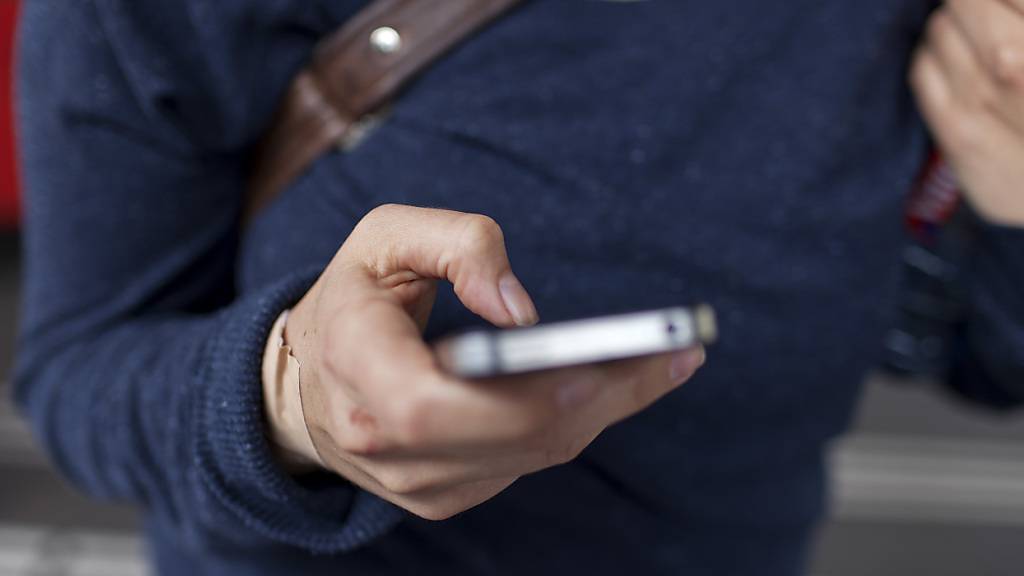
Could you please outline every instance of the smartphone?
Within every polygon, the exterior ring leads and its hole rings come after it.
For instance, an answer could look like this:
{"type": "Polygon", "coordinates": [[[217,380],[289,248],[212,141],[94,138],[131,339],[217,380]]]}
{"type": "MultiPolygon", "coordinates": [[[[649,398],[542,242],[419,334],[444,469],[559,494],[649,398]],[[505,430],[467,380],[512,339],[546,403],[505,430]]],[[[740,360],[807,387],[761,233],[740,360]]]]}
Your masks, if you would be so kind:
{"type": "Polygon", "coordinates": [[[691,307],[681,307],[593,318],[504,330],[475,330],[439,340],[435,348],[442,366],[450,373],[467,378],[476,378],[514,374],[670,352],[702,344],[712,344],[718,335],[714,311],[708,304],[691,307]]]}

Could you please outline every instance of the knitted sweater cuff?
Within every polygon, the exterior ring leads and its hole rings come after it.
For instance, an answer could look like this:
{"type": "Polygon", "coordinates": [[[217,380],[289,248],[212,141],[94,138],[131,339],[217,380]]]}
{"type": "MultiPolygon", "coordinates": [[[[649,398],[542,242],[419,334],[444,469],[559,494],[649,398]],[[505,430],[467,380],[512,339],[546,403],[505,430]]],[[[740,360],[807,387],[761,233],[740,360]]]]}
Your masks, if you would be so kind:
{"type": "Polygon", "coordinates": [[[301,484],[284,472],[274,460],[267,438],[263,414],[261,377],[262,357],[266,338],[275,320],[282,311],[294,305],[315,281],[321,270],[311,270],[295,274],[233,305],[223,316],[220,329],[208,346],[207,374],[201,378],[203,390],[197,403],[197,442],[195,463],[205,493],[255,535],[318,553],[345,552],[361,546],[385,533],[405,515],[401,509],[336,477],[315,486],[301,484]]]}

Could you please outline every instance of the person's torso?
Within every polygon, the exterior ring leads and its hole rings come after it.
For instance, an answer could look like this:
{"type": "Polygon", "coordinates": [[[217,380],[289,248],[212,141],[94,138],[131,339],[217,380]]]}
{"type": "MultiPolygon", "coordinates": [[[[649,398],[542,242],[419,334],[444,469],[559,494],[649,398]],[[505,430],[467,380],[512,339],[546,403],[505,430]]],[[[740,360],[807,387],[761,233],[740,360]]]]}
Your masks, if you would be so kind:
{"type": "MultiPolygon", "coordinates": [[[[523,479],[498,498],[444,524],[411,521],[361,555],[317,561],[323,566],[383,566],[382,571],[432,565],[461,573],[549,572],[628,566],[640,573],[739,573],[758,565],[764,575],[798,570],[806,536],[822,509],[821,453],[825,442],[846,426],[861,380],[877,359],[897,283],[902,202],[926,145],[904,85],[906,62],[926,4],[877,0],[859,3],[803,0],[780,5],[738,0],[714,3],[660,0],[629,2],[547,0],[530,3],[462,46],[422,76],[396,103],[388,119],[354,151],[324,157],[260,216],[244,238],[239,277],[243,292],[295,268],[328,261],[358,218],[377,204],[395,202],[489,214],[503,226],[514,267],[546,321],[706,301],[718,310],[721,336],[700,375],[646,412],[608,430],[573,464],[523,479]]],[[[479,322],[448,293],[438,298],[428,337],[479,322]]]]}

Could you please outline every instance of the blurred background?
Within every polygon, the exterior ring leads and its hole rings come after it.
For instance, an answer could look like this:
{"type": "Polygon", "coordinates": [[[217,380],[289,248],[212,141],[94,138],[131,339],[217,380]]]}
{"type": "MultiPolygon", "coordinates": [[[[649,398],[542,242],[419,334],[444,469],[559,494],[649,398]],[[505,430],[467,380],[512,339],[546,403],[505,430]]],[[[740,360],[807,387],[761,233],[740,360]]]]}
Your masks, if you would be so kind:
{"type": "MultiPolygon", "coordinates": [[[[1024,415],[997,415],[974,410],[951,400],[929,382],[896,381],[879,376],[870,380],[855,430],[835,446],[830,460],[834,478],[833,517],[822,527],[810,576],[1004,575],[1024,573],[1024,415]]],[[[0,225],[0,576],[84,575],[111,576],[145,574],[144,549],[137,533],[137,519],[131,509],[94,503],[76,494],[50,469],[10,405],[8,383],[14,348],[20,265],[17,226],[17,180],[10,110],[12,35],[17,8],[16,0],[0,0],[0,225]]]]}

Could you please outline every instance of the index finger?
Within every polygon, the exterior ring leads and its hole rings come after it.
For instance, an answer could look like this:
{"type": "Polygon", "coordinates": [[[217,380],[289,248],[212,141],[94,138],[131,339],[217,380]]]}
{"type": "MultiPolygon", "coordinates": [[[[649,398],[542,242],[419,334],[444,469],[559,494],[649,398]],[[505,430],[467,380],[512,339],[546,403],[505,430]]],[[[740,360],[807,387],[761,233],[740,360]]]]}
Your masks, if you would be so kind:
{"type": "Polygon", "coordinates": [[[947,0],[946,4],[954,21],[966,37],[976,56],[992,78],[1004,82],[1013,83],[1024,82],[1024,0],[947,0]]]}
{"type": "MultiPolygon", "coordinates": [[[[394,296],[379,288],[371,278],[352,269],[340,283],[345,286],[345,298],[330,314],[332,325],[326,331],[332,340],[325,343],[324,360],[334,384],[345,386],[361,408],[373,415],[375,420],[372,442],[375,451],[403,449],[418,451],[429,449],[451,449],[463,445],[484,445],[498,438],[506,438],[529,427],[524,418],[544,415],[545,400],[537,394],[555,397],[553,388],[489,386],[485,383],[465,381],[445,374],[440,368],[432,351],[422,339],[419,329],[394,296]]],[[[366,438],[365,431],[351,429],[350,415],[336,414],[333,418],[337,434],[347,438],[366,438]]]]}

